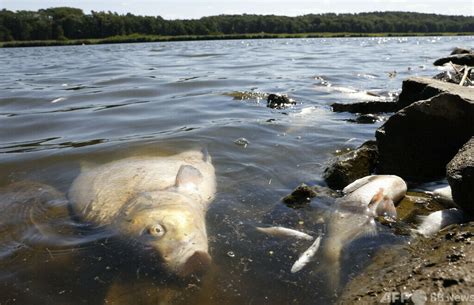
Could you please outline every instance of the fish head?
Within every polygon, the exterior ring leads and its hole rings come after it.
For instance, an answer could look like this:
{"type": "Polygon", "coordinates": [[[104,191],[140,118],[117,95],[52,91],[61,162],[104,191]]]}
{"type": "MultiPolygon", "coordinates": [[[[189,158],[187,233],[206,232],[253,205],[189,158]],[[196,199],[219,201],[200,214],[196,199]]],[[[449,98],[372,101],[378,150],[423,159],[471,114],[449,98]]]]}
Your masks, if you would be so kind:
{"type": "Polygon", "coordinates": [[[185,277],[189,275],[204,272],[211,265],[211,258],[208,252],[208,242],[205,223],[205,211],[198,202],[195,202],[192,198],[179,193],[162,191],[141,194],[132,200],[121,229],[129,236],[139,241],[147,249],[159,254],[166,268],[173,273],[185,277]]]}

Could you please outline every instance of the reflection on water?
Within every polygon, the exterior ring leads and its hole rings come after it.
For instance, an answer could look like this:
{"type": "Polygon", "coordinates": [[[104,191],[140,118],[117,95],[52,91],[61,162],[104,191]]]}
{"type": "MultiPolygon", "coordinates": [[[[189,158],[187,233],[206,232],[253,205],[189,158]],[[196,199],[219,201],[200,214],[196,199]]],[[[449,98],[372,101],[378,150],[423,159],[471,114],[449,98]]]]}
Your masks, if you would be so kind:
{"type": "MultiPolygon", "coordinates": [[[[6,72],[0,80],[0,201],[0,304],[304,304],[329,303],[337,299],[337,294],[326,287],[327,274],[318,258],[299,273],[289,273],[292,264],[311,242],[275,239],[255,231],[255,225],[282,225],[302,230],[314,236],[325,232],[323,203],[313,202],[311,206],[295,210],[284,206],[279,199],[300,183],[323,184],[321,176],[324,166],[335,151],[353,148],[373,137],[375,129],[383,123],[356,125],[347,121],[356,117],[351,114],[331,112],[329,105],[335,102],[351,102],[355,100],[390,100],[399,89],[403,78],[414,75],[435,75],[436,69],[430,63],[440,54],[445,54],[454,46],[467,45],[473,37],[443,37],[438,38],[388,38],[310,39],[182,42],[14,49],[0,49],[0,62],[6,72]],[[166,155],[195,147],[206,147],[211,154],[217,173],[218,192],[206,216],[213,265],[206,275],[185,280],[173,277],[165,272],[157,258],[132,248],[126,241],[102,228],[95,228],[71,215],[66,194],[83,161],[99,164],[134,155],[166,155]],[[283,93],[298,102],[285,110],[267,109],[265,99],[267,93],[283,93]],[[236,145],[234,141],[241,138],[247,139],[248,145],[236,145]]],[[[361,270],[378,247],[401,241],[390,231],[380,227],[381,236],[354,241],[344,252],[343,281],[347,281],[361,270]]]]}

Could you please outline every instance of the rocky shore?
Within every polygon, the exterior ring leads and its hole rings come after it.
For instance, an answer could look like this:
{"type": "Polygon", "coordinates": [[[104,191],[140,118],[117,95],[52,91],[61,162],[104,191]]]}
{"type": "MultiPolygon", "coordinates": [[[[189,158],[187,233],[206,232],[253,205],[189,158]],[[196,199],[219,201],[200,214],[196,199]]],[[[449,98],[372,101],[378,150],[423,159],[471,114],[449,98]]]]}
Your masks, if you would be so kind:
{"type": "MultiPolygon", "coordinates": [[[[341,189],[355,180],[372,173],[397,175],[410,182],[416,183],[439,180],[446,177],[451,187],[455,188],[455,202],[467,212],[473,214],[474,210],[472,199],[473,179],[473,166],[474,146],[472,138],[474,134],[474,89],[470,84],[472,70],[470,66],[461,67],[449,60],[454,56],[468,59],[474,54],[471,50],[456,48],[451,55],[441,60],[436,60],[434,64],[443,62],[452,67],[451,77],[445,80],[423,77],[414,77],[406,79],[402,85],[402,90],[396,102],[362,102],[350,104],[332,104],[333,110],[337,112],[344,111],[361,114],[387,112],[395,112],[376,132],[369,156],[366,143],[354,151],[338,157],[325,171],[324,178],[330,188],[341,189]],[[461,83],[452,83],[456,78],[463,78],[461,83]]],[[[467,60],[462,64],[473,64],[467,60]]]]}
{"type": "MultiPolygon", "coordinates": [[[[325,170],[323,176],[327,185],[334,190],[341,190],[356,180],[372,174],[384,174],[401,176],[411,187],[428,182],[447,179],[450,186],[431,194],[413,193],[407,195],[397,206],[398,219],[396,223],[386,223],[380,218],[381,223],[389,226],[396,234],[409,235],[408,244],[384,247],[373,258],[369,266],[347,283],[339,299],[340,304],[352,304],[356,302],[371,304],[382,302],[419,304],[443,302],[453,304],[468,304],[474,302],[474,248],[471,243],[474,232],[474,222],[449,226],[432,236],[422,236],[414,233],[420,216],[455,206],[466,221],[474,218],[474,88],[471,81],[474,52],[468,49],[455,48],[450,56],[434,61],[435,65],[447,65],[446,71],[432,78],[422,77],[411,77],[402,82],[402,91],[395,102],[361,102],[350,104],[332,104],[333,111],[356,113],[360,115],[377,115],[388,112],[393,114],[375,133],[375,141],[368,141],[355,150],[337,156],[325,170]]],[[[315,189],[304,186],[285,198],[285,204],[303,194],[307,201],[316,196],[315,189]]]]}

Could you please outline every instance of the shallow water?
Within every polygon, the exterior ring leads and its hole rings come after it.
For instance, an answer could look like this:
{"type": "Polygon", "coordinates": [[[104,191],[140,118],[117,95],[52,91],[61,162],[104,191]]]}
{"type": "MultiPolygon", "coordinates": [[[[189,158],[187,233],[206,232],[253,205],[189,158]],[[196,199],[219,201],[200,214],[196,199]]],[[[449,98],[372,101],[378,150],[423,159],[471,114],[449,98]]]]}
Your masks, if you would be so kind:
{"type": "MultiPolygon", "coordinates": [[[[473,37],[424,37],[419,38],[354,38],[180,42],[13,49],[0,49],[1,74],[0,83],[0,183],[3,198],[10,198],[8,184],[19,181],[36,181],[55,187],[64,195],[80,170],[80,161],[102,163],[128,156],[168,154],[196,147],[206,147],[210,153],[217,171],[218,193],[207,214],[207,220],[213,266],[204,277],[184,282],[166,275],[155,259],[145,257],[102,229],[93,228],[67,216],[68,204],[53,197],[56,220],[56,226],[36,230],[21,217],[0,216],[0,304],[279,304],[301,304],[328,303],[337,299],[336,293],[325,287],[325,273],[317,260],[299,273],[291,274],[289,270],[300,253],[309,246],[308,242],[285,241],[263,236],[253,229],[255,225],[280,224],[298,228],[315,235],[324,230],[316,206],[290,211],[279,200],[301,182],[324,185],[321,176],[324,166],[337,150],[356,147],[374,136],[374,130],[384,122],[366,125],[347,122],[354,115],[331,113],[330,103],[366,100],[390,100],[400,89],[402,80],[408,76],[421,75],[432,76],[440,71],[430,64],[437,58],[448,54],[454,46],[468,46],[473,37]],[[264,99],[253,98],[276,92],[285,93],[297,101],[297,106],[284,110],[267,109],[264,99]],[[234,141],[242,137],[248,140],[248,145],[237,145],[234,141]],[[235,98],[246,94],[249,99],[235,98]]],[[[357,274],[378,247],[402,240],[381,227],[381,237],[364,239],[349,246],[345,254],[343,273],[346,280],[357,274]]],[[[19,198],[18,214],[36,216],[37,210],[28,212],[30,200],[19,198]]]]}

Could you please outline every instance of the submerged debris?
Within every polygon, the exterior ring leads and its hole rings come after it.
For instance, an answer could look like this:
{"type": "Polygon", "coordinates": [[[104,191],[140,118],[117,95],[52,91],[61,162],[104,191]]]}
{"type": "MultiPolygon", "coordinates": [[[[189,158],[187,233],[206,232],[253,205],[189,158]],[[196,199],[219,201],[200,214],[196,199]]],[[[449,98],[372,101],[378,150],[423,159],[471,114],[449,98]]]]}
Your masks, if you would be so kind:
{"type": "Polygon", "coordinates": [[[317,196],[317,192],[311,187],[303,183],[303,184],[299,185],[292,193],[284,197],[282,200],[285,204],[291,207],[300,207],[305,206],[310,203],[311,199],[317,196]]]}
{"type": "Polygon", "coordinates": [[[275,94],[269,94],[267,98],[267,107],[274,109],[283,109],[290,106],[295,105],[296,103],[293,99],[287,98],[289,97],[285,95],[275,94]]]}
{"type": "Polygon", "coordinates": [[[234,100],[241,100],[239,101],[248,100],[255,100],[258,102],[261,100],[266,99],[268,95],[267,93],[252,91],[232,91],[234,92],[224,93],[224,95],[233,97],[234,100]]]}
{"type": "Polygon", "coordinates": [[[239,138],[235,140],[234,139],[234,143],[240,146],[244,146],[245,149],[250,143],[251,142],[246,139],[247,138],[242,137],[240,138],[239,138]]]}

